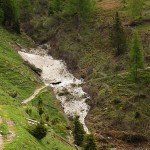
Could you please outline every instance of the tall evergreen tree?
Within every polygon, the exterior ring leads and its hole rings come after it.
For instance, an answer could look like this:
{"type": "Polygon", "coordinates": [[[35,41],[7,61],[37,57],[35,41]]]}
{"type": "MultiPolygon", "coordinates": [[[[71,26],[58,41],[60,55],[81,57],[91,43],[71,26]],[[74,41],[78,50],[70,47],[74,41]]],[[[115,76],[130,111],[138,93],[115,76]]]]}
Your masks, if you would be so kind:
{"type": "Polygon", "coordinates": [[[128,0],[128,7],[130,15],[133,19],[136,19],[142,17],[143,5],[144,4],[143,0],[128,0]]]}
{"type": "Polygon", "coordinates": [[[82,124],[80,123],[79,118],[77,115],[74,120],[74,134],[75,144],[79,146],[82,146],[84,141],[85,132],[82,124]]]}
{"type": "Polygon", "coordinates": [[[92,135],[87,135],[85,142],[84,150],[98,150],[96,142],[93,135],[91,134],[92,135]]]}
{"type": "Polygon", "coordinates": [[[143,69],[144,67],[144,62],[143,49],[140,39],[138,35],[137,31],[135,31],[132,38],[131,47],[130,56],[131,74],[134,80],[136,81],[138,77],[138,69],[143,69]]]}
{"type": "Polygon", "coordinates": [[[126,34],[122,25],[118,12],[117,12],[115,16],[115,22],[114,22],[111,34],[111,39],[112,45],[116,50],[116,56],[118,56],[124,53],[127,49],[127,41],[126,34]]]}

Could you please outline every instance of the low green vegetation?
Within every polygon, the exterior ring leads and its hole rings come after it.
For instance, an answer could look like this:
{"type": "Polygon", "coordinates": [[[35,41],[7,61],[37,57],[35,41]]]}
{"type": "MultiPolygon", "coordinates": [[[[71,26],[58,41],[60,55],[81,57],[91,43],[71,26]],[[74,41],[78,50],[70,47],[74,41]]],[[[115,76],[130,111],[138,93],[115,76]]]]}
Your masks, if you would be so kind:
{"type": "Polygon", "coordinates": [[[13,40],[15,39],[19,41],[22,41],[24,37],[25,36],[20,37],[16,35],[14,35],[8,32],[4,29],[0,27],[0,38],[1,36],[0,45],[0,91],[0,104],[10,104],[21,103],[23,99],[29,97],[34,91],[37,87],[41,86],[40,80],[37,77],[27,66],[23,65],[23,60],[18,56],[17,51],[16,51],[12,48],[14,44],[15,44],[13,40]]]}
{"type": "Polygon", "coordinates": [[[65,139],[69,132],[70,131],[66,129],[71,129],[71,128],[67,119],[61,111],[62,111],[62,108],[60,107],[60,103],[58,103],[55,97],[51,94],[49,93],[52,93],[52,90],[48,88],[46,89],[45,89],[36,97],[30,102],[29,102],[27,106],[23,107],[26,109],[29,109],[31,113],[30,112],[30,117],[40,122],[42,118],[42,122],[43,121],[50,126],[50,130],[54,131],[54,132],[63,137],[64,137],[65,139]],[[41,111],[41,107],[42,109],[42,114],[41,111]]]}
{"type": "Polygon", "coordinates": [[[98,150],[96,142],[94,138],[94,135],[87,135],[84,146],[84,150],[98,150]]]}
{"type": "MultiPolygon", "coordinates": [[[[149,120],[150,96],[149,92],[150,76],[150,69],[148,68],[150,64],[150,56],[149,45],[150,25],[149,21],[150,15],[149,10],[150,4],[149,0],[120,0],[108,3],[104,0],[95,2],[94,0],[68,0],[64,1],[52,0],[20,0],[20,20],[22,30],[29,35],[39,44],[48,42],[51,47],[49,54],[56,58],[65,60],[68,67],[77,77],[84,76],[86,82],[83,86],[84,90],[92,97],[87,101],[91,108],[86,121],[89,127],[93,132],[98,142],[98,148],[103,150],[110,148],[115,148],[120,149],[126,145],[131,149],[135,149],[139,143],[143,149],[149,148],[149,140],[150,135],[149,128],[149,120]],[[132,33],[136,28],[138,35],[132,33]]],[[[22,111],[18,106],[22,100],[32,94],[35,89],[41,85],[33,72],[28,67],[23,65],[22,61],[15,51],[11,48],[14,41],[29,44],[26,40],[25,36],[19,36],[11,34],[2,28],[0,28],[1,39],[0,44],[0,101],[1,107],[5,107],[13,112],[15,108],[9,108],[10,105],[18,108],[17,113],[25,117],[37,120],[38,122],[43,121],[48,125],[48,135],[39,142],[28,132],[28,128],[32,126],[27,126],[24,118],[18,118],[16,122],[16,129],[17,135],[23,134],[23,136],[15,139],[12,145],[13,149],[19,148],[34,149],[38,146],[38,149],[62,149],[66,150],[73,149],[54,137],[54,133],[66,139],[70,128],[67,120],[60,111],[59,105],[49,92],[49,89],[44,90],[31,102],[24,106],[22,111]],[[30,137],[33,142],[26,140],[30,137]]],[[[0,6],[0,22],[3,22],[4,12],[0,6]]],[[[90,136],[85,143],[87,148],[96,142],[89,143],[90,136]]],[[[81,136],[76,139],[80,139],[78,145],[82,145],[83,141],[82,133],[81,129],[81,136]]],[[[61,96],[68,93],[66,92],[58,94],[61,96]]],[[[5,149],[11,149],[10,144],[5,149]]]]}
{"type": "Polygon", "coordinates": [[[133,37],[132,41],[131,46],[130,58],[131,74],[133,78],[134,81],[135,79],[135,82],[138,78],[138,69],[143,69],[144,67],[144,61],[143,48],[140,40],[138,36],[138,33],[136,32],[135,31],[133,37]]]}
{"type": "MultiPolygon", "coordinates": [[[[32,109],[29,106],[28,109],[23,109],[23,106],[21,104],[22,101],[32,95],[36,89],[42,86],[42,84],[38,77],[31,69],[24,65],[23,61],[17,53],[18,48],[15,43],[15,41],[27,46],[32,45],[31,40],[25,35],[16,35],[15,33],[11,33],[5,30],[4,28],[0,27],[0,115],[4,121],[5,120],[9,119],[14,123],[10,126],[4,122],[0,125],[0,130],[4,136],[6,134],[6,142],[4,139],[3,144],[5,150],[25,149],[30,150],[49,150],[55,149],[68,150],[73,150],[74,148],[69,145],[55,136],[55,130],[61,138],[62,135],[66,140],[67,138],[68,132],[66,128],[69,124],[63,114],[59,108],[59,104],[55,105],[57,102],[55,98],[51,95],[52,91],[47,90],[41,94],[44,98],[44,102],[47,106],[44,109],[44,113],[48,113],[42,115],[42,118],[46,120],[48,125],[49,117],[54,124],[48,128],[49,132],[39,141],[29,132],[31,126],[25,118],[30,118],[32,119],[31,115],[34,114],[37,116],[32,118],[35,119],[40,120],[40,115],[36,112],[37,108],[32,109]],[[7,137],[9,130],[14,131],[15,135],[10,142],[7,142],[7,137]]],[[[36,98],[33,103],[37,101],[38,104],[38,99],[36,98]]],[[[33,129],[36,125],[32,125],[33,129]]]]}
{"type": "Polygon", "coordinates": [[[0,130],[2,135],[7,135],[9,131],[8,128],[7,124],[5,123],[1,123],[0,126],[0,130]]]}
{"type": "MultiPolygon", "coordinates": [[[[94,132],[101,131],[103,137],[99,137],[99,133],[95,136],[101,141],[107,141],[111,145],[111,139],[115,138],[120,139],[124,141],[130,141],[130,143],[137,143],[149,140],[150,132],[148,131],[150,122],[149,121],[149,108],[150,104],[149,99],[150,95],[149,93],[150,73],[150,69],[144,69],[138,71],[138,82],[134,81],[129,72],[116,75],[108,77],[95,80],[91,80],[90,84],[93,88],[93,85],[97,91],[95,91],[97,95],[97,99],[94,101],[89,100],[89,105],[93,106],[88,116],[88,121],[89,119],[88,125],[92,127],[94,124],[95,128],[93,128],[94,132]],[[109,139],[107,139],[107,136],[112,137],[109,139]]],[[[101,147],[102,149],[105,147],[101,147]]]]}

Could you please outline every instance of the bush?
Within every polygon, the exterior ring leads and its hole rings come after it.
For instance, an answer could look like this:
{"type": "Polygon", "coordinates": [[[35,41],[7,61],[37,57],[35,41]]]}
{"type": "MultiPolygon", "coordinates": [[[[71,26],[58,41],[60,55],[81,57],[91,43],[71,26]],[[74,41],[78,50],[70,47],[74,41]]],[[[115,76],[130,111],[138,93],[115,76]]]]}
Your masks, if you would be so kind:
{"type": "Polygon", "coordinates": [[[111,102],[115,105],[122,103],[120,102],[122,101],[118,98],[116,98],[111,102]]]}
{"type": "Polygon", "coordinates": [[[34,137],[38,139],[39,140],[43,139],[46,135],[47,135],[48,131],[44,124],[42,123],[38,124],[35,128],[36,129],[33,129],[32,133],[34,137]]]}
{"type": "Polygon", "coordinates": [[[11,96],[12,98],[16,98],[18,94],[16,91],[12,91],[8,93],[10,97],[11,96]]]}
{"type": "Polygon", "coordinates": [[[32,109],[30,108],[26,108],[26,113],[31,116],[32,112],[32,109]]]}

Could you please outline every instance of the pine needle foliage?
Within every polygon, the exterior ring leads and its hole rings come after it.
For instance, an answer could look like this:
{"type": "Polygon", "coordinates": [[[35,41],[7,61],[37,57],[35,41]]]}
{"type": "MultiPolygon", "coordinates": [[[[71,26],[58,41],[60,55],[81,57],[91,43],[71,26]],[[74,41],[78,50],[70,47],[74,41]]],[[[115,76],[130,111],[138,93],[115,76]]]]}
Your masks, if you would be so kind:
{"type": "Polygon", "coordinates": [[[74,134],[75,144],[79,146],[82,146],[84,141],[85,133],[84,129],[82,124],[80,123],[79,118],[77,115],[74,120],[74,134]]]}
{"type": "Polygon", "coordinates": [[[111,42],[113,47],[115,48],[116,52],[115,51],[116,55],[117,56],[118,56],[124,53],[127,49],[127,39],[126,34],[121,22],[118,12],[116,12],[115,18],[111,34],[111,42]]]}
{"type": "Polygon", "coordinates": [[[91,133],[90,135],[87,135],[85,142],[84,150],[98,150],[96,142],[94,137],[91,133]]]}
{"type": "Polygon", "coordinates": [[[136,31],[134,31],[131,44],[130,57],[130,62],[131,74],[132,78],[136,81],[138,77],[138,69],[143,69],[144,67],[144,60],[143,49],[140,38],[139,37],[138,32],[136,31]]]}

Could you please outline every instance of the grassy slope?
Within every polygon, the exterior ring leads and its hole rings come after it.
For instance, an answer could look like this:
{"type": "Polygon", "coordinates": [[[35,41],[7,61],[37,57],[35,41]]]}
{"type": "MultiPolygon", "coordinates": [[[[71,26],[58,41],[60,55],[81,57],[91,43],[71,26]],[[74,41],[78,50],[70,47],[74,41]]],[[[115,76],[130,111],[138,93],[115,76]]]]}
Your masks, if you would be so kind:
{"type": "MultiPolygon", "coordinates": [[[[65,138],[68,133],[67,129],[65,128],[69,127],[66,125],[68,124],[67,120],[61,111],[62,111],[60,107],[59,109],[60,104],[58,103],[53,95],[49,94],[51,92],[52,94],[52,90],[48,88],[46,88],[35,98],[25,107],[32,109],[32,112],[31,117],[36,120],[40,120],[40,117],[38,113],[38,103],[40,99],[43,101],[45,114],[48,114],[46,115],[50,116],[50,121],[48,121],[48,125],[50,122],[51,130],[52,130],[56,133],[64,137],[65,138]]],[[[45,117],[46,116],[43,116],[43,120],[45,117]]]]}
{"type": "Polygon", "coordinates": [[[23,36],[21,39],[19,36],[11,34],[2,28],[0,28],[0,82],[0,104],[11,104],[15,101],[16,103],[17,101],[20,102],[25,98],[31,95],[35,89],[41,85],[40,81],[36,78],[35,74],[28,68],[24,65],[23,66],[23,62],[21,59],[18,55],[16,51],[12,48],[11,44],[13,44],[13,40],[23,40],[23,36]],[[11,96],[8,96],[14,93],[18,94],[16,98],[12,98],[11,96]]]}
{"type": "MultiPolygon", "coordinates": [[[[26,66],[24,65],[22,60],[14,49],[13,46],[14,41],[17,41],[25,45],[30,45],[31,41],[25,35],[19,36],[14,33],[11,33],[0,27],[0,114],[3,119],[10,118],[14,123],[13,129],[16,135],[12,143],[4,141],[5,150],[17,150],[21,149],[34,150],[59,149],[66,150],[70,150],[74,149],[62,142],[58,139],[54,137],[52,133],[48,133],[47,137],[44,138],[41,142],[36,140],[27,130],[28,126],[25,117],[29,117],[25,112],[25,111],[20,104],[22,100],[28,97],[33,94],[34,90],[42,85],[42,84],[35,74],[26,66]]],[[[55,111],[51,110],[49,111],[49,115],[52,119],[54,114],[63,122],[64,126],[67,125],[66,119],[63,116],[59,109],[57,104],[57,106],[52,106],[55,107],[55,111]]],[[[54,99],[49,92],[42,95],[45,99],[45,102],[49,103],[47,99],[52,101],[51,105],[55,104],[54,103],[54,99]]],[[[60,135],[67,136],[67,132],[65,127],[60,127],[60,135]]]]}
{"type": "MultiPolygon", "coordinates": [[[[113,23],[113,19],[116,12],[118,10],[123,24],[127,24],[131,20],[128,14],[127,9],[123,7],[122,0],[103,0],[98,3],[98,7],[92,21],[88,24],[84,24],[80,26],[80,33],[75,24],[75,20],[73,21],[63,18],[59,18],[59,15],[55,17],[52,16],[48,17],[42,17],[38,20],[43,20],[36,23],[38,14],[34,16],[34,27],[37,32],[31,36],[40,43],[49,39],[52,48],[50,52],[54,57],[64,59],[73,70],[75,64],[72,58],[75,58],[78,64],[78,70],[75,70],[75,74],[79,77],[81,75],[85,75],[87,83],[84,87],[87,92],[91,95],[92,99],[89,103],[92,107],[87,118],[87,122],[96,135],[99,146],[103,148],[115,145],[121,150],[128,147],[128,149],[133,149],[134,144],[127,144],[119,139],[123,130],[130,134],[137,132],[143,135],[149,136],[149,132],[145,131],[149,129],[148,123],[149,113],[149,102],[150,96],[148,91],[150,82],[149,75],[150,77],[150,71],[143,71],[142,80],[137,83],[133,83],[124,73],[120,78],[118,74],[129,71],[129,57],[128,59],[129,48],[125,54],[119,57],[114,57],[115,50],[111,46],[109,37],[111,29],[110,27],[113,23]],[[140,117],[137,119],[133,118],[136,112],[140,112],[140,117]],[[118,132],[114,136],[108,132],[112,131],[118,132]],[[112,136],[113,141],[107,139],[108,136],[112,136]],[[114,142],[116,139],[120,140],[114,142]],[[144,118],[147,124],[145,124],[144,118]],[[115,122],[119,120],[119,123],[115,122]]],[[[125,27],[128,37],[128,41],[131,42],[131,35],[134,28],[137,28],[141,37],[144,49],[145,59],[145,67],[150,65],[149,57],[150,55],[150,22],[144,23],[133,28],[132,27],[125,27]]],[[[149,18],[149,14],[145,14],[149,11],[150,4],[149,0],[145,0],[144,11],[144,18],[149,18]]]]}

